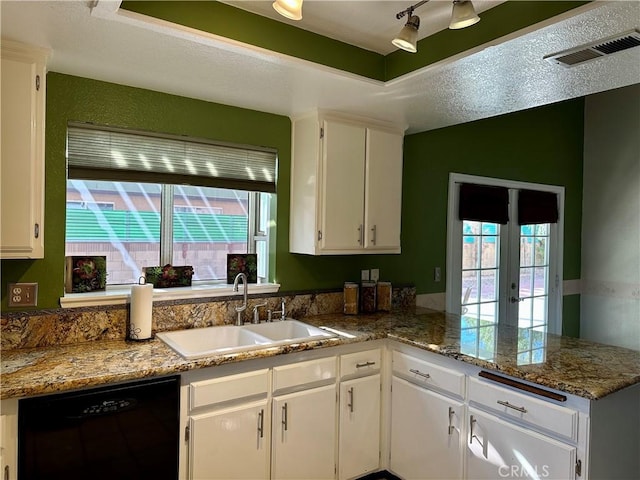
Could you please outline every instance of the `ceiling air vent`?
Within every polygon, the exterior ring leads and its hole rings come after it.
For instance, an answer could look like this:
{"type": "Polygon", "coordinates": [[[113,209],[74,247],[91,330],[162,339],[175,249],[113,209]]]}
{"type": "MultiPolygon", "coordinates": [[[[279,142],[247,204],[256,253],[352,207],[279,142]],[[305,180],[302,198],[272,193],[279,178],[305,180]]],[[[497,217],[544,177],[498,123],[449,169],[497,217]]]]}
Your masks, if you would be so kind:
{"type": "Polygon", "coordinates": [[[570,67],[592,60],[631,48],[640,46],[640,32],[636,30],[632,30],[615,36],[593,42],[589,44],[568,50],[545,56],[545,59],[555,64],[570,67]]]}

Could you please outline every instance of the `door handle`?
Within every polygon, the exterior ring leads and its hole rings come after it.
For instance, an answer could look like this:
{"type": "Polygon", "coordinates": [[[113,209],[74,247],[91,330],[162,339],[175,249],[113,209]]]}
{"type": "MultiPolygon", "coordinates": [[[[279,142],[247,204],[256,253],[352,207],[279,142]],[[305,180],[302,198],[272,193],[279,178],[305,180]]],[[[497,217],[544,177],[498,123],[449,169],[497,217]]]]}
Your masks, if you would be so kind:
{"type": "Polygon", "coordinates": [[[258,414],[258,430],[259,438],[263,438],[264,434],[264,409],[261,409],[259,413],[258,414]]]}
{"type": "Polygon", "coordinates": [[[473,439],[475,436],[475,434],[473,432],[474,426],[476,422],[476,420],[473,415],[470,415],[470,422],[469,443],[471,444],[473,443],[473,439]]]}
{"type": "Polygon", "coordinates": [[[521,302],[525,300],[525,298],[511,297],[510,300],[511,303],[516,303],[521,302]]]}
{"type": "Polygon", "coordinates": [[[288,412],[287,403],[284,403],[283,407],[282,408],[282,421],[283,431],[287,431],[288,429],[288,412]]]}
{"type": "Polygon", "coordinates": [[[450,407],[448,409],[448,419],[449,423],[448,428],[448,435],[452,435],[453,431],[454,433],[455,428],[453,424],[453,418],[455,414],[454,408],[450,407]]]}
{"type": "Polygon", "coordinates": [[[349,401],[347,405],[349,408],[350,413],[353,413],[354,409],[354,389],[352,386],[348,391],[349,397],[349,401]]]}

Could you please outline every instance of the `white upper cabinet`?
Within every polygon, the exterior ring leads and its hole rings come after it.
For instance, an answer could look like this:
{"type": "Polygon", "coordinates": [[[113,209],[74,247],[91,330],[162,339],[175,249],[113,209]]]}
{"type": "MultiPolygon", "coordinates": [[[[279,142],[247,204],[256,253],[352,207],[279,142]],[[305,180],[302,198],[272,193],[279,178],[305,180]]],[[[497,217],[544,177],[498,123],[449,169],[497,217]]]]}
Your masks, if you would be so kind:
{"type": "Polygon", "coordinates": [[[1,154],[0,158],[1,206],[1,233],[0,252],[2,258],[44,258],[44,152],[46,51],[3,40],[2,45],[1,78],[1,154]]]}
{"type": "Polygon", "coordinates": [[[400,244],[403,131],[388,125],[369,124],[340,117],[314,114],[294,121],[291,178],[290,252],[312,254],[400,253],[400,244]]]}

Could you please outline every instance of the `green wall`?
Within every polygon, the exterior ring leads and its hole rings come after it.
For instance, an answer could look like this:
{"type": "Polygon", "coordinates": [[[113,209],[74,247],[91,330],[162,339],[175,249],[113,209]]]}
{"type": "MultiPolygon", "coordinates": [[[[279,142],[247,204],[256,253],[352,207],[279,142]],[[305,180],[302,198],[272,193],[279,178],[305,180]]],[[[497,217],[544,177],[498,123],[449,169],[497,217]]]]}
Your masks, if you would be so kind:
{"type": "MultiPolygon", "coordinates": [[[[288,253],[290,158],[290,120],[286,117],[50,72],[47,87],[45,226],[45,260],[2,260],[2,311],[6,310],[6,283],[15,281],[40,282],[38,309],[56,308],[63,293],[65,201],[65,143],[67,121],[77,121],[208,138],[223,141],[272,147],[278,150],[277,212],[276,239],[274,248],[275,278],[282,286],[283,291],[340,287],[345,280],[357,280],[361,268],[381,268],[381,278],[396,283],[415,283],[418,294],[443,292],[445,288],[447,188],[449,172],[455,172],[566,186],[564,279],[580,279],[580,248],[583,120],[583,100],[579,99],[512,114],[407,136],[404,147],[402,245],[402,255],[368,255],[313,257],[288,253]],[[442,282],[434,283],[432,271],[435,266],[443,268],[442,282]]],[[[572,333],[577,308],[574,301],[565,311],[572,333]]]]}
{"type": "MultiPolygon", "coordinates": [[[[538,108],[407,136],[404,143],[402,242],[402,261],[383,256],[375,262],[383,272],[403,270],[403,275],[415,282],[417,293],[433,293],[445,291],[446,263],[446,221],[448,193],[448,177],[451,172],[565,186],[564,279],[580,279],[583,133],[584,100],[577,99],[538,108]],[[443,274],[441,282],[433,281],[433,269],[441,266],[443,274]]],[[[579,325],[579,313],[574,304],[566,310],[568,323],[579,325]]]]}
{"type": "MultiPolygon", "coordinates": [[[[423,39],[418,42],[418,52],[413,54],[398,49],[386,56],[316,34],[291,25],[258,15],[214,1],[139,1],[129,0],[122,3],[121,8],[126,10],[210,33],[266,49],[378,80],[389,80],[442,60],[588,3],[587,1],[538,1],[524,0],[506,2],[480,14],[482,21],[468,28],[453,30],[446,29],[423,39]]],[[[405,17],[397,21],[398,32],[406,21],[405,17]]],[[[356,18],[356,22],[365,23],[367,18],[356,18]]],[[[419,16],[425,12],[419,8],[414,13],[419,16]]],[[[398,4],[398,11],[410,5],[398,4]]],[[[328,9],[332,3],[326,2],[328,9]]]]}
{"type": "Polygon", "coordinates": [[[92,122],[98,124],[207,138],[221,141],[270,147],[278,149],[278,180],[277,223],[271,261],[277,279],[285,290],[333,287],[340,286],[344,280],[358,278],[359,266],[363,259],[359,257],[308,258],[288,253],[289,187],[291,121],[286,117],[212,103],[146,90],[49,72],[47,76],[45,222],[45,260],[5,260],[1,262],[2,284],[2,310],[7,311],[7,282],[39,282],[38,309],[56,308],[63,293],[66,186],[66,163],[65,158],[66,128],[69,121],[92,122]]]}

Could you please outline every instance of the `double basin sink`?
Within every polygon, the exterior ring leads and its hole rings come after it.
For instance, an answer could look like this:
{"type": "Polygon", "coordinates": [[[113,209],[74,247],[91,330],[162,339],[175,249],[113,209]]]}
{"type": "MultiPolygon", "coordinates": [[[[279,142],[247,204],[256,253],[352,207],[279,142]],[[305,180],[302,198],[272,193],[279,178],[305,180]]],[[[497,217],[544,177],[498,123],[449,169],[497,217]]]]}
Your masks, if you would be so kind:
{"type": "Polygon", "coordinates": [[[335,335],[319,328],[293,319],[289,319],[270,323],[248,324],[241,326],[220,326],[200,328],[158,333],[158,337],[186,359],[195,359],[207,356],[244,352],[261,349],[334,337],[335,335]]]}

